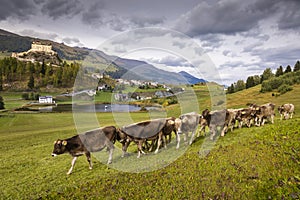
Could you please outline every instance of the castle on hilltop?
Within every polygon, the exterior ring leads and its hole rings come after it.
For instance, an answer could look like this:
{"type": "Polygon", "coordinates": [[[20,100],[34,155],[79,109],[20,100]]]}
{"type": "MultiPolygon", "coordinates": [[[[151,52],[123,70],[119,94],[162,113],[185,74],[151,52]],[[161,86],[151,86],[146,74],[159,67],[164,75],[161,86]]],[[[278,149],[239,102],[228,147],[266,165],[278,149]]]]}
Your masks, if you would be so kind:
{"type": "Polygon", "coordinates": [[[18,59],[18,60],[25,61],[29,61],[33,63],[37,60],[33,57],[35,56],[29,56],[32,54],[36,53],[40,54],[44,54],[48,56],[57,56],[57,51],[56,53],[53,49],[52,51],[52,47],[51,43],[45,43],[38,41],[33,41],[31,45],[31,49],[25,52],[16,53],[12,53],[12,57],[14,57],[18,59]]]}
{"type": "Polygon", "coordinates": [[[52,46],[51,43],[44,44],[38,41],[34,41],[33,43],[32,41],[31,48],[29,51],[30,52],[43,52],[53,55],[57,54],[56,53],[56,52],[52,50],[52,46]]]}

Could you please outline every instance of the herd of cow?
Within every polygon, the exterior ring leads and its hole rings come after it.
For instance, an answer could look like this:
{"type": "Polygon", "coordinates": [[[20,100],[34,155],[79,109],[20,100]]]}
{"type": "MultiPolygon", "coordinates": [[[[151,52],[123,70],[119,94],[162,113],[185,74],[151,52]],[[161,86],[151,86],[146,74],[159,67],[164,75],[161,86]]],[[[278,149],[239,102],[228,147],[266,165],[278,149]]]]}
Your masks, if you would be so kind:
{"type": "MultiPolygon", "coordinates": [[[[208,127],[211,134],[209,139],[214,140],[219,127],[221,131],[220,135],[224,136],[230,127],[231,130],[236,126],[240,128],[243,126],[251,127],[252,125],[263,126],[266,121],[270,121],[274,124],[275,108],[275,104],[267,103],[268,104],[260,105],[252,104],[248,107],[239,109],[227,109],[215,111],[204,110],[201,115],[197,113],[193,112],[180,115],[178,118],[173,117],[156,119],[136,123],[118,128],[114,126],[108,126],[90,131],[62,140],[59,139],[55,141],[52,156],[54,156],[65,153],[69,153],[73,158],[70,169],[67,174],[71,174],[78,156],[85,155],[89,164],[89,168],[92,169],[91,156],[90,152],[96,152],[100,151],[106,147],[109,152],[108,165],[112,162],[113,151],[116,140],[122,144],[122,158],[126,155],[128,146],[132,142],[137,143],[138,153],[138,158],[147,151],[152,151],[156,145],[155,153],[157,153],[162,145],[166,148],[166,145],[171,142],[171,138],[173,131],[175,134],[177,143],[176,148],[177,150],[180,146],[180,135],[184,134],[184,141],[186,141],[190,132],[192,133],[189,142],[191,145],[198,129],[198,135],[208,127]]],[[[294,111],[294,104],[285,104],[277,108],[281,116],[280,119],[287,119],[292,118],[294,111]]]]}

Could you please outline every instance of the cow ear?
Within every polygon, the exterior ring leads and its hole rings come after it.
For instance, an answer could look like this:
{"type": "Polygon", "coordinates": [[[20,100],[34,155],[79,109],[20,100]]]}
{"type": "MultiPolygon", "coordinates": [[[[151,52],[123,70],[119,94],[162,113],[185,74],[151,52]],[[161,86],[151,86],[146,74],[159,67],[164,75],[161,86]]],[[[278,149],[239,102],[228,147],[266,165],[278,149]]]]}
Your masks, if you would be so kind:
{"type": "Polygon", "coordinates": [[[259,107],[257,107],[256,110],[259,110],[259,107]]]}
{"type": "Polygon", "coordinates": [[[58,141],[54,141],[54,144],[58,143],[56,142],[58,141]]]}
{"type": "Polygon", "coordinates": [[[62,143],[62,145],[66,146],[67,145],[67,141],[64,140],[62,143]]]}

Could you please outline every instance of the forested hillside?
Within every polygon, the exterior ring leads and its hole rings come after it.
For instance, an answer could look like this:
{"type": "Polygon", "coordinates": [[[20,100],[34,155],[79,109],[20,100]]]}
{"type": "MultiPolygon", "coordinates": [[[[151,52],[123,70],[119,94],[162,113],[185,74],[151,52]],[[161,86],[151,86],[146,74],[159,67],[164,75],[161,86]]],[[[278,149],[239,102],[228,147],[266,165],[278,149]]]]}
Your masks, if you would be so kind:
{"type": "Polygon", "coordinates": [[[289,64],[284,71],[282,65],[277,68],[275,73],[273,73],[271,68],[266,68],[261,75],[259,75],[249,76],[246,81],[246,82],[243,80],[239,80],[231,85],[228,89],[227,93],[233,93],[246,89],[253,87],[262,83],[260,92],[269,92],[273,91],[282,94],[288,91],[292,90],[292,85],[300,83],[300,63],[298,60],[295,64],[293,69],[289,64]]]}
{"type": "Polygon", "coordinates": [[[74,62],[74,63],[69,64],[65,62],[60,66],[53,66],[50,64],[43,63],[41,64],[38,62],[35,63],[18,61],[16,58],[5,58],[0,61],[0,90],[12,90],[16,91],[33,90],[45,87],[68,88],[73,86],[77,73],[79,69],[79,64],[74,62]]]}

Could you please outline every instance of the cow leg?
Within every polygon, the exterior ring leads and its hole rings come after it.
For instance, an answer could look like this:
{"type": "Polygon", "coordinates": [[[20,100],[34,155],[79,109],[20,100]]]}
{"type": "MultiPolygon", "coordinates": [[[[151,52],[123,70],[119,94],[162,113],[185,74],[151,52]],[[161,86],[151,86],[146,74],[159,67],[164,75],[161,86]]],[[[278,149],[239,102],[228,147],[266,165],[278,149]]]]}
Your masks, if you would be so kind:
{"type": "Polygon", "coordinates": [[[160,132],[158,136],[158,142],[157,147],[154,153],[157,154],[160,146],[161,144],[162,134],[164,133],[160,132]]]}
{"type": "Polygon", "coordinates": [[[190,140],[189,145],[191,145],[193,141],[195,133],[196,133],[197,128],[193,130],[192,133],[190,140]]]}
{"type": "Polygon", "coordinates": [[[221,132],[221,136],[224,137],[225,133],[226,131],[227,133],[227,127],[228,129],[227,125],[225,125],[222,130],[221,132]]]}
{"type": "Polygon", "coordinates": [[[185,144],[187,144],[188,132],[185,132],[184,135],[184,140],[185,144]]]}
{"type": "Polygon", "coordinates": [[[74,167],[76,161],[78,157],[73,157],[71,164],[71,167],[68,172],[67,175],[70,175],[71,174],[74,167]]]}
{"type": "Polygon", "coordinates": [[[239,121],[238,127],[241,128],[242,128],[243,122],[244,121],[239,121]]]}
{"type": "Polygon", "coordinates": [[[280,120],[284,119],[283,118],[283,114],[280,114],[280,120]]]}
{"type": "Polygon", "coordinates": [[[200,134],[204,128],[205,127],[201,126],[200,129],[197,134],[197,139],[200,135],[200,134]]]}
{"type": "Polygon", "coordinates": [[[261,126],[264,126],[265,120],[265,118],[262,118],[261,126]]]}
{"type": "Polygon", "coordinates": [[[144,141],[143,140],[139,140],[137,144],[138,148],[138,154],[137,158],[140,158],[141,154],[142,152],[142,154],[146,154],[142,149],[142,145],[144,141]]]}
{"type": "Polygon", "coordinates": [[[291,112],[291,114],[290,118],[292,118],[293,114],[293,112],[291,112]]]}
{"type": "Polygon", "coordinates": [[[167,140],[165,135],[162,135],[163,144],[165,149],[167,149],[167,145],[166,140],[167,140]]]}
{"type": "Polygon", "coordinates": [[[90,152],[86,152],[85,154],[87,158],[87,160],[89,164],[89,169],[93,169],[92,168],[91,156],[90,152]]]}
{"type": "Polygon", "coordinates": [[[157,139],[153,140],[152,139],[151,145],[149,149],[150,153],[152,151],[155,146],[156,144],[157,146],[157,139]]]}
{"type": "Polygon", "coordinates": [[[253,120],[252,119],[248,119],[247,121],[248,125],[247,123],[248,128],[250,128],[252,123],[253,123],[253,120]]]}
{"type": "Polygon", "coordinates": [[[127,153],[127,149],[130,143],[130,141],[125,141],[127,142],[122,143],[122,157],[124,157],[127,153]]]}
{"type": "Polygon", "coordinates": [[[172,131],[169,135],[168,142],[169,143],[171,143],[172,131]]]}
{"type": "Polygon", "coordinates": [[[107,164],[111,164],[112,162],[112,160],[114,148],[110,148],[109,151],[109,156],[107,164]]]}
{"type": "Polygon", "coordinates": [[[216,132],[215,127],[210,127],[211,136],[210,137],[211,140],[214,140],[215,132],[216,132]]]}
{"type": "Polygon", "coordinates": [[[111,164],[112,163],[112,159],[114,151],[114,147],[115,148],[113,144],[114,143],[109,142],[107,145],[107,148],[109,152],[108,161],[107,159],[107,164],[111,164]]]}
{"type": "Polygon", "coordinates": [[[177,132],[176,137],[177,144],[176,149],[179,149],[180,143],[180,136],[177,132]]]}

